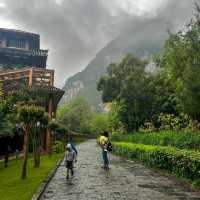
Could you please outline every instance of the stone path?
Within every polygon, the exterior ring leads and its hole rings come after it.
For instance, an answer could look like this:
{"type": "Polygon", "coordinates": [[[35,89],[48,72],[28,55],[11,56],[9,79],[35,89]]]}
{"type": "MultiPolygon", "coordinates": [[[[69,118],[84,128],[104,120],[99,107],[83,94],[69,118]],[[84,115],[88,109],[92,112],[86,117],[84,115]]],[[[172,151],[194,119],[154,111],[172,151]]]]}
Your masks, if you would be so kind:
{"type": "Polygon", "coordinates": [[[117,157],[112,155],[110,157],[111,161],[110,170],[108,171],[101,170],[101,151],[97,145],[95,140],[90,140],[79,145],[78,148],[79,152],[78,161],[75,167],[75,177],[70,180],[66,180],[66,169],[62,162],[61,166],[58,169],[54,177],[48,186],[41,199],[42,200],[119,200],[191,200],[200,200],[200,192],[191,189],[188,185],[173,177],[164,175],[160,172],[156,172],[147,168],[142,165],[135,162],[128,162],[121,160],[117,157]]]}

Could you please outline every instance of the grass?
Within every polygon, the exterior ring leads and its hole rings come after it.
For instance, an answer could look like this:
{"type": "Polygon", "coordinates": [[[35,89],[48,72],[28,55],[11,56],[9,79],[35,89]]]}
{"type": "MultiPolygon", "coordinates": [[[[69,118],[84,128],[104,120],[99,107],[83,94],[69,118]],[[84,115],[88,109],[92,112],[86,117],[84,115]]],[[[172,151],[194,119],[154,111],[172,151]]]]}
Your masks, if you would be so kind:
{"type": "Polygon", "coordinates": [[[193,133],[179,132],[179,133],[171,131],[160,131],[162,132],[154,133],[149,133],[143,134],[145,133],[129,134],[123,134],[117,133],[112,135],[111,140],[113,141],[122,142],[137,143],[149,145],[168,146],[172,146],[181,149],[195,149],[199,150],[200,148],[200,134],[198,133],[193,133]]]}
{"type": "Polygon", "coordinates": [[[21,170],[21,164],[22,164],[21,160],[13,160],[9,162],[9,164],[8,168],[4,168],[4,167],[3,163],[0,163],[0,199],[5,200],[30,200],[40,185],[50,172],[55,166],[59,159],[61,158],[62,154],[53,154],[50,159],[47,155],[41,157],[41,165],[39,169],[34,168],[33,165],[33,158],[28,159],[28,170],[27,179],[23,180],[20,178],[21,170]]]}

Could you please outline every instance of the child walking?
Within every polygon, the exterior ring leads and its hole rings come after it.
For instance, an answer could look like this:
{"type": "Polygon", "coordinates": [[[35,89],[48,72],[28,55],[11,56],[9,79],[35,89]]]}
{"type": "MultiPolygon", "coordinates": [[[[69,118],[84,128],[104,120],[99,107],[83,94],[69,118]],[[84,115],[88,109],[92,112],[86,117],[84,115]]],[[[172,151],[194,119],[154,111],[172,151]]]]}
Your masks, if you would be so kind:
{"type": "Polygon", "coordinates": [[[72,148],[71,144],[69,142],[66,147],[65,162],[65,163],[67,170],[67,177],[65,178],[69,179],[69,172],[71,175],[72,178],[74,174],[73,166],[74,168],[74,160],[76,163],[76,153],[72,148]]]}

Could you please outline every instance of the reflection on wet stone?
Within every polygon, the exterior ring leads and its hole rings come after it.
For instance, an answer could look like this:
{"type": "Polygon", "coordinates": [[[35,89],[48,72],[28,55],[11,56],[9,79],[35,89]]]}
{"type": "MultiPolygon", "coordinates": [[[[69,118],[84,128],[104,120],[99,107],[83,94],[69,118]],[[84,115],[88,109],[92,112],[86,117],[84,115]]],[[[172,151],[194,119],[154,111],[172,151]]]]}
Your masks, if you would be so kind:
{"type": "Polygon", "coordinates": [[[79,153],[78,157],[78,161],[75,167],[75,178],[66,181],[66,169],[63,162],[58,169],[54,177],[47,187],[46,190],[40,200],[200,200],[200,194],[198,191],[192,190],[189,186],[174,178],[165,176],[161,173],[155,172],[135,162],[130,162],[132,163],[122,161],[117,157],[112,155],[110,156],[111,162],[111,168],[108,172],[101,169],[101,151],[97,145],[95,140],[90,140],[90,141],[83,143],[78,146],[79,153]]]}

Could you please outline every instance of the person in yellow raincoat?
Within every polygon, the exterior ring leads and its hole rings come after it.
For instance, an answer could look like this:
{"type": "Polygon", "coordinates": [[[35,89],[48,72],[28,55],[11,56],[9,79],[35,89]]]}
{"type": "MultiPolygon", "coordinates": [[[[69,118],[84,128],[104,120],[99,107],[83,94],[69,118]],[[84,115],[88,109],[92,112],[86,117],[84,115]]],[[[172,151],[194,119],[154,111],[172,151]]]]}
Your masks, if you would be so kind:
{"type": "Polygon", "coordinates": [[[109,141],[109,133],[106,131],[105,130],[102,136],[100,136],[99,143],[102,149],[102,154],[103,162],[104,164],[102,168],[107,169],[109,169],[109,165],[108,154],[107,145],[109,141]]]}

